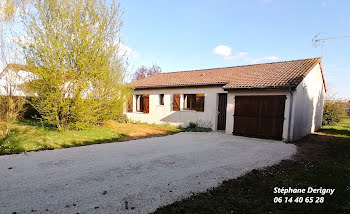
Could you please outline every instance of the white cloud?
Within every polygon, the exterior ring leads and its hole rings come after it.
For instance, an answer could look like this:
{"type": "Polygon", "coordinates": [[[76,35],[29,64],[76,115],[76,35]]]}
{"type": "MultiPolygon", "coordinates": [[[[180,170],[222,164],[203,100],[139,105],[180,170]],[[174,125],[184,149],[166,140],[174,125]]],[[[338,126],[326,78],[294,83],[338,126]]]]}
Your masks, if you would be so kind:
{"type": "Polygon", "coordinates": [[[224,57],[224,59],[231,60],[236,60],[243,59],[247,58],[248,54],[247,52],[240,52],[234,55],[229,55],[224,57]]]}
{"type": "Polygon", "coordinates": [[[254,64],[264,62],[275,61],[280,59],[279,57],[275,56],[267,56],[255,58],[249,56],[248,52],[239,52],[234,55],[232,55],[232,51],[231,47],[223,45],[219,45],[218,47],[217,45],[213,51],[214,54],[223,56],[225,60],[231,60],[233,61],[238,60],[246,62],[244,63],[254,64]]]}
{"type": "Polygon", "coordinates": [[[276,56],[265,56],[263,57],[259,57],[255,58],[247,57],[244,59],[245,61],[251,64],[254,64],[266,62],[271,62],[279,60],[280,58],[276,56]]]}
{"type": "Polygon", "coordinates": [[[128,46],[122,43],[118,43],[119,53],[120,56],[124,56],[128,57],[137,58],[139,57],[139,54],[134,50],[128,46]]]}
{"type": "Polygon", "coordinates": [[[230,56],[232,51],[232,49],[228,46],[223,45],[219,45],[215,47],[213,51],[214,54],[224,56],[230,56]]]}
{"type": "Polygon", "coordinates": [[[265,60],[274,61],[279,60],[279,57],[273,56],[265,56],[264,58],[265,60]]]}

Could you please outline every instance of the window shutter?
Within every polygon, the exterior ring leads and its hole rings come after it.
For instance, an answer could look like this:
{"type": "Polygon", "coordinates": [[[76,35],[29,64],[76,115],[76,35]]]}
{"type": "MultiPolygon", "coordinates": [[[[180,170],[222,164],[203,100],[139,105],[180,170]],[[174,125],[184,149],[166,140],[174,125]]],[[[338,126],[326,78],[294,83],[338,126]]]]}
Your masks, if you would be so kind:
{"type": "Polygon", "coordinates": [[[180,109],[180,94],[173,94],[173,111],[179,111],[180,109]]]}
{"type": "Polygon", "coordinates": [[[128,101],[128,107],[127,111],[129,112],[133,112],[133,96],[131,96],[128,101]]]}
{"type": "Polygon", "coordinates": [[[147,94],[143,95],[143,113],[149,113],[149,96],[150,95],[147,94]]]}
{"type": "Polygon", "coordinates": [[[196,111],[203,112],[204,112],[204,107],[205,95],[203,94],[196,94],[196,111]]]}

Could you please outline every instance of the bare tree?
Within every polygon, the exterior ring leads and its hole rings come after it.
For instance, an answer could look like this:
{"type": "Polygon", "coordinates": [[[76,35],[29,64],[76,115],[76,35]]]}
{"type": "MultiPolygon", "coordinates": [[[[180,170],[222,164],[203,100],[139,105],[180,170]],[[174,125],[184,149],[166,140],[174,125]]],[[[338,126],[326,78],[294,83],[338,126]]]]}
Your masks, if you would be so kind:
{"type": "Polygon", "coordinates": [[[16,43],[14,39],[12,26],[17,22],[16,18],[19,13],[24,10],[24,7],[30,0],[1,0],[0,3],[0,96],[0,138],[4,137],[10,132],[11,122],[18,118],[19,112],[23,109],[23,105],[25,101],[25,98],[19,94],[20,88],[24,81],[25,76],[22,70],[25,70],[23,66],[19,64],[24,62],[22,50],[16,43]]]}
{"type": "Polygon", "coordinates": [[[26,81],[24,78],[26,73],[22,72],[24,69],[22,65],[10,64],[0,73],[0,90],[2,93],[0,97],[0,138],[4,137],[9,133],[12,122],[18,118],[19,114],[23,109],[25,101],[25,97],[20,93],[21,91],[20,86],[26,81]]]}
{"type": "Polygon", "coordinates": [[[157,74],[162,72],[162,70],[159,65],[153,64],[152,66],[148,68],[144,66],[139,67],[136,71],[133,79],[134,81],[142,79],[148,77],[152,75],[157,74]]]}

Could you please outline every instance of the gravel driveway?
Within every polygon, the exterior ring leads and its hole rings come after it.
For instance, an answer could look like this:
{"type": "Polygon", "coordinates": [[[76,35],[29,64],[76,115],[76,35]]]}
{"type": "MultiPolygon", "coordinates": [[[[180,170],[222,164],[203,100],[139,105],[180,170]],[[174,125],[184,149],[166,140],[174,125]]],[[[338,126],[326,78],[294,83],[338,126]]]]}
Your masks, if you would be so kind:
{"type": "Polygon", "coordinates": [[[290,158],[296,151],[296,146],[276,141],[240,137],[213,132],[215,133],[181,133],[169,136],[137,140],[125,142],[96,145],[58,150],[45,151],[5,156],[0,156],[0,213],[26,212],[49,213],[147,213],[162,205],[168,204],[190,195],[194,192],[203,192],[208,188],[218,186],[223,180],[237,177],[251,170],[275,164],[283,159],[290,158]]]}

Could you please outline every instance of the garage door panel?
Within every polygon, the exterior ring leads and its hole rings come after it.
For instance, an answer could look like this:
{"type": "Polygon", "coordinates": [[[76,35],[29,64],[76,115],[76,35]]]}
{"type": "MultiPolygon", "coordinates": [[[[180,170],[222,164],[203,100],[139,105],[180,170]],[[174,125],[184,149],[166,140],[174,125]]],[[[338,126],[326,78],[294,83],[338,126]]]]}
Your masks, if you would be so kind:
{"type": "Polygon", "coordinates": [[[257,136],[261,137],[262,138],[278,138],[275,136],[282,136],[282,129],[280,129],[280,124],[283,123],[283,119],[267,118],[262,118],[258,120],[257,131],[257,136]]]}
{"type": "Polygon", "coordinates": [[[235,134],[240,135],[246,136],[250,135],[254,135],[257,129],[258,121],[255,117],[249,117],[241,116],[243,117],[238,117],[235,119],[235,123],[241,124],[243,125],[237,126],[237,129],[235,129],[235,134]]]}
{"type": "Polygon", "coordinates": [[[245,116],[254,116],[259,112],[257,112],[259,108],[260,102],[259,104],[258,100],[251,99],[250,97],[237,97],[236,100],[235,113],[236,115],[245,116]],[[238,103],[237,101],[238,99],[238,103]]]}
{"type": "Polygon", "coordinates": [[[284,117],[285,103],[286,96],[237,96],[235,99],[235,107],[234,124],[234,128],[233,133],[237,135],[241,135],[248,136],[264,138],[282,139],[284,117]]]}

